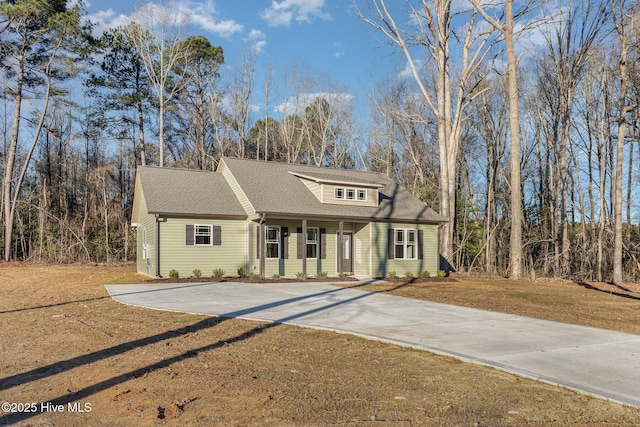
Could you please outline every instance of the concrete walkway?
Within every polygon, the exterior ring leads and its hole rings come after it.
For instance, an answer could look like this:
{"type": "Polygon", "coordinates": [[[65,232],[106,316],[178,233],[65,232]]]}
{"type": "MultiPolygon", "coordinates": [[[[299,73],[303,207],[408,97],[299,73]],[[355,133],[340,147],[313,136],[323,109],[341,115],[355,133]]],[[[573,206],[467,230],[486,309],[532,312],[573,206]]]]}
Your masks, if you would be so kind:
{"type": "Polygon", "coordinates": [[[292,324],[307,327],[343,332],[454,357],[464,361],[493,367],[522,376],[546,382],[633,406],[640,407],[640,335],[636,335],[517,316],[336,287],[328,283],[307,283],[277,284],[206,283],[171,285],[110,285],[106,288],[115,300],[125,304],[164,310],[292,324]]]}

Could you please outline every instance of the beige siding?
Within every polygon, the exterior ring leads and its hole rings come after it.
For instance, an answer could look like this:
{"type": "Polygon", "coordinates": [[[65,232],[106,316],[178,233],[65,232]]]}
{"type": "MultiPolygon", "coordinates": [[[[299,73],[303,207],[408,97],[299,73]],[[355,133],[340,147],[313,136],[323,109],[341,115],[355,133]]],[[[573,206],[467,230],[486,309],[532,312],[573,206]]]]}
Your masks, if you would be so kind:
{"type": "Polygon", "coordinates": [[[398,276],[404,276],[406,272],[410,272],[416,275],[425,270],[429,271],[434,277],[437,272],[439,261],[437,229],[437,225],[418,224],[404,224],[372,223],[373,228],[372,239],[372,253],[374,270],[371,275],[378,276],[386,276],[388,272],[395,271],[398,276]],[[388,259],[388,228],[406,228],[423,230],[423,259],[410,260],[388,259]]]}
{"type": "Polygon", "coordinates": [[[251,204],[248,198],[231,172],[229,168],[222,163],[218,171],[222,170],[222,174],[226,180],[232,190],[243,208],[248,215],[254,215],[256,212],[254,208],[251,204]]]}
{"type": "Polygon", "coordinates": [[[343,185],[326,184],[322,184],[322,199],[324,203],[331,204],[361,206],[378,206],[378,190],[374,188],[367,188],[343,185]],[[344,188],[352,188],[356,190],[363,189],[367,191],[367,200],[365,201],[335,199],[335,187],[344,188]]]}
{"type": "Polygon", "coordinates": [[[322,199],[321,184],[305,179],[300,178],[301,182],[311,191],[318,200],[322,202],[322,199]]]}
{"type": "Polygon", "coordinates": [[[188,277],[192,275],[195,268],[200,269],[203,277],[211,276],[214,269],[222,268],[228,275],[236,275],[238,268],[247,267],[246,252],[246,221],[241,220],[166,218],[160,218],[161,249],[160,247],[161,256],[160,264],[162,277],[169,277],[169,270],[176,269],[181,277],[188,277]],[[204,246],[186,245],[186,227],[190,224],[221,226],[221,236],[222,246],[204,246]]]}

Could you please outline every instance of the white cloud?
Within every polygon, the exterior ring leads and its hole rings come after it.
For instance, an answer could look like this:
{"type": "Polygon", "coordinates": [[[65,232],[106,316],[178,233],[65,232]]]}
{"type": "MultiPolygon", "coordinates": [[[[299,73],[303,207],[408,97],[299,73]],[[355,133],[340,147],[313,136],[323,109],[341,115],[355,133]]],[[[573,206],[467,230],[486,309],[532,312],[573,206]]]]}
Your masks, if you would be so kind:
{"type": "MultiPolygon", "coordinates": [[[[143,5],[138,11],[144,10],[144,13],[150,13],[155,16],[159,16],[168,10],[171,16],[174,23],[187,22],[201,29],[212,33],[223,38],[231,38],[237,33],[243,31],[244,27],[240,24],[233,20],[224,19],[220,19],[214,4],[211,0],[204,3],[187,0],[164,3],[166,5],[161,5],[150,2],[143,5]]],[[[122,14],[117,14],[111,9],[97,11],[87,16],[90,21],[95,24],[94,30],[94,34],[98,36],[102,34],[106,30],[126,25],[130,22],[137,12],[134,12],[129,16],[122,14]]]]}
{"type": "Polygon", "coordinates": [[[265,33],[259,30],[255,29],[251,29],[251,30],[248,36],[245,40],[252,44],[254,52],[257,54],[262,52],[267,44],[266,37],[265,33]]]}
{"type": "Polygon", "coordinates": [[[204,3],[189,1],[175,2],[178,12],[182,13],[189,17],[190,22],[202,29],[211,32],[220,37],[225,38],[230,38],[244,29],[243,25],[233,20],[225,19],[219,19],[215,6],[211,0],[204,3]]]}
{"type": "MultiPolygon", "coordinates": [[[[406,61],[405,64],[404,68],[398,73],[398,78],[402,79],[403,78],[414,78],[413,72],[410,65],[408,61],[406,61]]],[[[425,61],[421,60],[414,60],[414,63],[417,69],[419,70],[425,65],[425,61]]]]}
{"type": "Polygon", "coordinates": [[[333,57],[338,58],[344,55],[345,53],[341,42],[337,42],[333,44],[335,50],[333,54],[332,55],[333,57]]]}
{"type": "Polygon", "coordinates": [[[312,17],[324,19],[330,19],[329,13],[322,10],[325,5],[325,0],[283,0],[279,1],[273,0],[270,7],[262,11],[261,18],[267,22],[269,26],[273,27],[280,26],[286,26],[290,24],[292,20],[310,22],[312,17]]]}
{"type": "Polygon", "coordinates": [[[300,114],[304,113],[305,108],[309,106],[315,99],[320,98],[324,99],[335,108],[340,109],[350,105],[354,101],[355,97],[353,94],[342,92],[318,92],[314,93],[303,93],[291,96],[284,102],[274,107],[275,111],[285,117],[294,114],[300,114]]]}
{"type": "Polygon", "coordinates": [[[110,8],[106,10],[102,10],[92,14],[87,14],[87,19],[94,24],[93,32],[94,36],[99,37],[107,30],[121,26],[127,25],[130,21],[130,17],[122,14],[117,14],[110,8]]]}

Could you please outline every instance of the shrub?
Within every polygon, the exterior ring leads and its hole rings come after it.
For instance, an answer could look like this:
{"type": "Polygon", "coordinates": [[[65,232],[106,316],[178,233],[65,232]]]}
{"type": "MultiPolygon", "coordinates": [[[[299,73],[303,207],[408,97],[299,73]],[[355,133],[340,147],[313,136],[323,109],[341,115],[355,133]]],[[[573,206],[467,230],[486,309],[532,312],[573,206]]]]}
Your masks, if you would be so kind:
{"type": "Polygon", "coordinates": [[[246,268],[242,267],[240,268],[238,268],[237,272],[239,277],[247,277],[249,274],[248,270],[246,268]]]}
{"type": "Polygon", "coordinates": [[[316,275],[317,278],[321,278],[322,279],[327,278],[328,274],[328,272],[324,271],[320,272],[319,271],[316,275]]]}
{"type": "Polygon", "coordinates": [[[414,278],[414,274],[411,272],[407,272],[406,271],[405,276],[408,279],[412,279],[414,278]]]}
{"type": "Polygon", "coordinates": [[[217,268],[218,269],[214,269],[212,275],[217,278],[223,277],[225,275],[225,271],[223,269],[217,268]]]}
{"type": "Polygon", "coordinates": [[[169,277],[173,279],[175,279],[179,278],[179,272],[177,270],[173,269],[169,272],[169,277]]]}
{"type": "MultiPolygon", "coordinates": [[[[260,274],[256,273],[251,273],[249,276],[250,279],[254,280],[258,280],[262,279],[262,276],[260,274]]],[[[243,277],[245,277],[244,275],[243,277]]]]}
{"type": "Polygon", "coordinates": [[[431,276],[429,271],[427,270],[422,270],[424,271],[420,272],[420,277],[423,278],[429,278],[431,276]]]}
{"type": "Polygon", "coordinates": [[[347,273],[343,273],[345,272],[339,274],[339,278],[345,278],[349,277],[349,274],[347,273]]]}
{"type": "Polygon", "coordinates": [[[296,278],[302,280],[306,280],[308,278],[308,274],[303,272],[298,272],[294,275],[296,275],[296,278]]]}
{"type": "Polygon", "coordinates": [[[398,278],[397,277],[397,275],[395,271],[391,271],[387,272],[387,278],[392,279],[398,278]]]}
{"type": "Polygon", "coordinates": [[[192,272],[194,278],[200,278],[202,274],[201,270],[196,268],[192,272]]]}
{"type": "Polygon", "coordinates": [[[277,274],[273,274],[271,278],[274,280],[276,280],[280,279],[281,276],[280,275],[276,273],[277,274]]]}
{"type": "Polygon", "coordinates": [[[447,273],[443,270],[438,270],[437,275],[438,278],[443,278],[447,277],[447,273]]]}

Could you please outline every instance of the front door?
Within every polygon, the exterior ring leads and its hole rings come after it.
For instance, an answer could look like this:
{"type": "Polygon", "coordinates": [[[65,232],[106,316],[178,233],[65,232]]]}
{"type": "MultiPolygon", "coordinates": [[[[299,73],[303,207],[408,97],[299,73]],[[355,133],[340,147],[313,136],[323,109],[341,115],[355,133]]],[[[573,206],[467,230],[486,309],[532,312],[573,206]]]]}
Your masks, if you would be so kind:
{"type": "Polygon", "coordinates": [[[341,263],[342,267],[341,271],[344,273],[350,273],[353,271],[352,254],[352,233],[348,233],[344,232],[342,238],[342,258],[341,263]]]}

